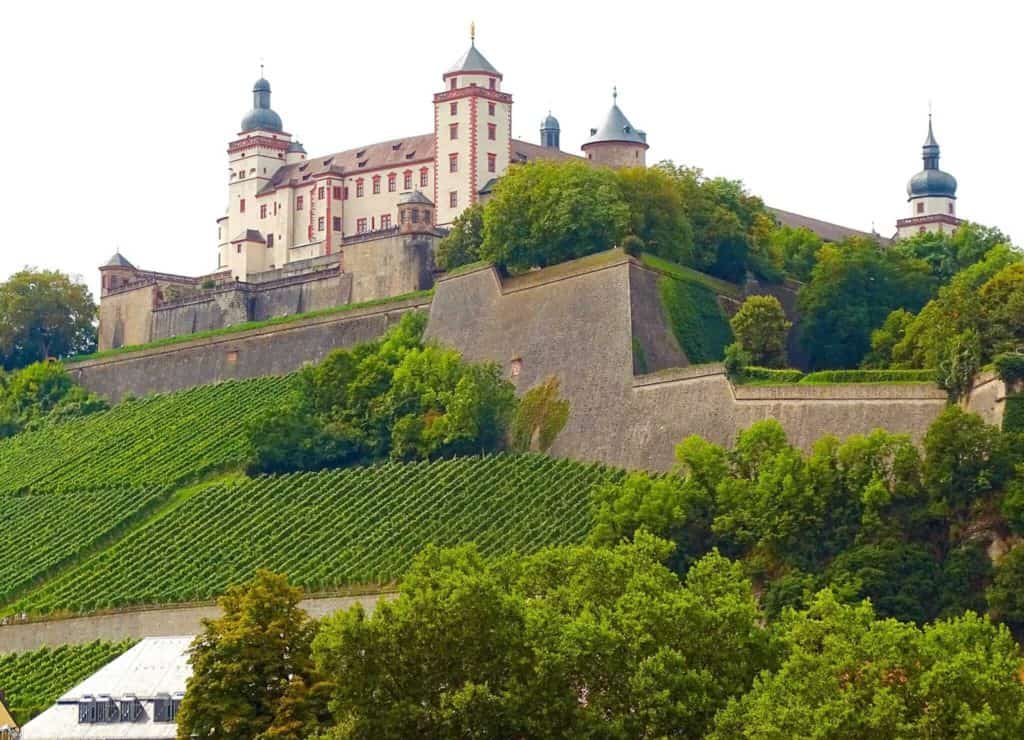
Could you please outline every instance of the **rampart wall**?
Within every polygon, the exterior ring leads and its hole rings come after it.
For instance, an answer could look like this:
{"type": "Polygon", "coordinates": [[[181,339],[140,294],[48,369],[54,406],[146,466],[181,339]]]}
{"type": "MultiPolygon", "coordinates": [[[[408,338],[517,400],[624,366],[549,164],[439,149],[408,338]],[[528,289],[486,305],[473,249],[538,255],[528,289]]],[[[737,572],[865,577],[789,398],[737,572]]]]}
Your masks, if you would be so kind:
{"type": "MultiPolygon", "coordinates": [[[[289,372],[325,356],[330,350],[379,336],[407,310],[430,308],[427,336],[461,351],[468,359],[500,362],[520,393],[556,374],[572,407],[569,422],[552,449],[554,454],[635,468],[668,469],[674,464],[674,446],[691,433],[725,445],[732,444],[738,432],[761,418],[778,418],[794,443],[807,450],[821,435],[847,436],[880,428],[906,433],[919,440],[946,403],[945,393],[931,384],[883,384],[732,386],[720,365],[689,367],[662,312],[656,284],[660,275],[619,252],[611,252],[502,280],[493,268],[484,267],[440,279],[433,298],[408,301],[80,363],[70,369],[87,388],[114,398],[178,389],[219,380],[289,372]],[[636,366],[638,345],[644,357],[646,373],[636,366]]],[[[983,375],[966,406],[996,425],[1001,421],[1004,390],[999,380],[983,375]]]]}
{"type": "Polygon", "coordinates": [[[540,273],[502,281],[492,268],[484,268],[443,279],[437,284],[427,335],[457,348],[472,360],[496,360],[511,370],[513,359],[519,370],[513,381],[521,393],[553,374],[561,378],[563,395],[571,402],[570,420],[552,449],[555,454],[600,461],[632,468],[669,469],[674,463],[674,445],[693,433],[720,444],[732,444],[737,433],[759,419],[778,418],[793,443],[808,449],[817,438],[829,434],[844,437],[881,427],[919,439],[946,404],[946,395],[934,385],[796,385],[784,387],[733,387],[720,365],[689,367],[634,377],[632,342],[637,325],[651,336],[660,331],[649,307],[659,305],[655,281],[643,276],[648,270],[624,256],[547,275],[540,273]]]}
{"type": "MultiPolygon", "coordinates": [[[[6,625],[0,626],[0,654],[33,650],[43,647],[86,643],[95,640],[119,641],[130,638],[195,635],[202,631],[202,620],[220,617],[220,608],[212,604],[131,610],[116,613],[6,625]]],[[[360,595],[305,599],[298,605],[312,617],[318,618],[350,607],[360,602],[368,611],[372,611],[379,599],[393,597],[391,593],[369,593],[360,595]]]]}
{"type": "Polygon", "coordinates": [[[429,298],[416,298],[382,305],[288,322],[240,332],[190,341],[71,364],[67,367],[74,378],[86,388],[116,401],[128,395],[141,396],[152,393],[173,391],[227,379],[286,374],[306,364],[318,362],[331,351],[379,337],[407,311],[421,309],[429,305],[429,298]]]}

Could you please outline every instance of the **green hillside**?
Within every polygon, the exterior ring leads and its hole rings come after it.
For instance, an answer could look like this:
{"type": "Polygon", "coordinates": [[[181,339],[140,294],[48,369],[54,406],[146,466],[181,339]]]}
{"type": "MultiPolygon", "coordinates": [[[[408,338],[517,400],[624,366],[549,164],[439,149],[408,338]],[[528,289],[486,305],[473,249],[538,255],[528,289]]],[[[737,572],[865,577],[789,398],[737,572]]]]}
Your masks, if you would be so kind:
{"type": "Polygon", "coordinates": [[[66,645],[55,648],[44,648],[29,652],[0,655],[0,690],[5,693],[7,703],[16,721],[21,725],[50,706],[62,695],[106,664],[133,646],[134,641],[113,643],[97,641],[81,645],[66,645]]]}
{"type": "Polygon", "coordinates": [[[116,485],[169,485],[191,480],[214,471],[239,466],[247,455],[248,443],[243,430],[250,419],[267,411],[292,386],[293,376],[226,382],[122,403],[110,410],[25,433],[0,441],[0,494],[27,489],[52,492],[116,485]]]}
{"type": "Polygon", "coordinates": [[[129,533],[110,547],[40,586],[7,608],[6,612],[50,613],[60,611],[83,612],[124,606],[208,599],[251,577],[261,567],[286,573],[292,582],[315,592],[353,584],[381,584],[400,577],[416,553],[429,543],[446,546],[474,540],[487,553],[532,552],[546,545],[580,542],[591,527],[590,492],[595,484],[620,478],[623,472],[597,465],[532,455],[497,455],[420,463],[391,463],[370,467],[233,480],[205,485],[164,515],[129,533]]]}

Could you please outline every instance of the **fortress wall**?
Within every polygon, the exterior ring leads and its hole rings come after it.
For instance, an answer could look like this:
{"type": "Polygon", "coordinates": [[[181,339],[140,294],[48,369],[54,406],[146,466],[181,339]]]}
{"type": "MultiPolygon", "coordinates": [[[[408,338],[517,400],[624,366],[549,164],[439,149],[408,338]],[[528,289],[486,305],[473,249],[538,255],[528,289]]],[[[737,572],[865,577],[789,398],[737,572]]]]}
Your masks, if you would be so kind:
{"type": "MultiPolygon", "coordinates": [[[[0,654],[29,651],[44,647],[86,643],[95,640],[119,641],[129,638],[194,635],[202,632],[202,620],[220,617],[220,608],[214,605],[205,605],[144,610],[0,626],[0,654]]],[[[319,618],[337,611],[348,609],[356,603],[361,603],[371,613],[379,599],[394,597],[391,593],[305,599],[298,604],[312,617],[319,618]]]]}
{"type": "Polygon", "coordinates": [[[697,434],[719,444],[730,445],[738,432],[761,418],[777,417],[794,444],[806,449],[827,433],[841,438],[882,427],[920,439],[931,422],[945,406],[945,393],[928,384],[733,387],[720,364],[674,369],[634,378],[631,346],[634,326],[653,338],[654,313],[661,310],[655,287],[644,269],[622,254],[600,262],[581,260],[557,271],[536,273],[502,282],[493,268],[485,268],[444,279],[438,282],[427,335],[462,351],[470,360],[498,360],[511,375],[513,359],[521,359],[521,373],[512,379],[521,393],[553,373],[561,379],[563,395],[571,401],[570,420],[551,451],[557,455],[601,461],[631,468],[666,470],[674,465],[674,446],[688,435],[697,434]]]}
{"type": "Polygon", "coordinates": [[[173,391],[226,379],[287,374],[308,363],[318,362],[332,350],[376,338],[397,322],[403,313],[428,305],[431,299],[422,297],[393,303],[286,323],[72,364],[68,366],[69,372],[87,389],[117,401],[128,395],[142,396],[152,393],[173,391]]]}
{"type": "Polygon", "coordinates": [[[342,246],[342,264],[346,273],[352,277],[351,301],[357,303],[429,289],[433,284],[434,263],[432,241],[426,238],[396,234],[389,237],[358,242],[342,246]]]}
{"type": "Polygon", "coordinates": [[[251,307],[251,320],[260,321],[269,318],[321,310],[352,303],[352,275],[335,273],[330,275],[316,276],[264,289],[254,290],[251,307]]]}
{"type": "Polygon", "coordinates": [[[979,414],[989,425],[1002,426],[1005,405],[1004,400],[1007,394],[1006,386],[993,371],[986,371],[979,374],[968,400],[963,404],[968,411],[979,414]]]}
{"type": "Polygon", "coordinates": [[[101,350],[121,346],[150,342],[150,318],[157,288],[154,282],[138,288],[108,295],[103,297],[99,307],[99,330],[98,345],[101,350]]]}
{"type": "Polygon", "coordinates": [[[248,295],[242,288],[228,288],[209,293],[190,301],[154,308],[152,312],[150,337],[151,341],[221,328],[249,320],[248,295]]]}

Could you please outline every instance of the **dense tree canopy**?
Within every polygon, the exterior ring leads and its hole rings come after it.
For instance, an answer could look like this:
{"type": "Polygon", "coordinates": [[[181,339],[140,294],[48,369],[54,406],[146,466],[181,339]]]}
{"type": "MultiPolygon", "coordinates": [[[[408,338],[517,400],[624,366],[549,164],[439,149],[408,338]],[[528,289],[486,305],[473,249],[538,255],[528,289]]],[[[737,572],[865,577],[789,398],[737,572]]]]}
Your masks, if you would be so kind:
{"type": "Polygon", "coordinates": [[[486,562],[471,547],[448,551],[428,550],[416,561],[396,601],[379,605],[371,618],[359,608],[327,618],[313,645],[318,669],[335,685],[330,707],[338,724],[331,737],[362,738],[426,736],[435,737],[702,737],[718,708],[748,688],[758,670],[769,665],[768,635],[759,625],[760,614],[748,583],[736,565],[713,553],[691,567],[684,584],[659,562],[672,550],[668,543],[640,534],[635,543],[612,548],[558,547],[527,558],[486,562]]]}
{"type": "Polygon", "coordinates": [[[439,242],[437,250],[437,266],[445,271],[480,260],[480,246],[483,240],[483,204],[477,203],[468,207],[459,214],[452,224],[451,231],[439,242]]]}
{"type": "Polygon", "coordinates": [[[0,438],[40,425],[45,421],[56,421],[85,415],[107,409],[109,405],[105,400],[76,384],[65,370],[62,364],[55,362],[37,362],[10,374],[0,373],[0,438]]]}
{"type": "Polygon", "coordinates": [[[422,342],[425,314],[410,312],[380,340],[333,352],[321,364],[301,370],[299,389],[282,407],[267,414],[251,426],[250,437],[254,452],[250,469],[261,472],[278,472],[339,466],[382,459],[413,460],[494,450],[503,445],[516,403],[512,384],[503,378],[497,364],[467,364],[457,352],[422,342]]]}
{"type": "Polygon", "coordinates": [[[202,633],[193,642],[190,653],[192,672],[177,720],[179,738],[202,737],[243,740],[278,738],[282,740],[301,740],[326,719],[325,692],[318,684],[311,655],[311,644],[317,625],[297,606],[303,592],[290,586],[284,577],[261,570],[252,582],[233,587],[218,601],[224,614],[216,619],[204,620],[202,633]]]}
{"type": "Polygon", "coordinates": [[[880,248],[877,244],[866,239],[852,238],[840,244],[828,245],[819,250],[810,280],[800,293],[801,327],[801,342],[807,353],[812,369],[855,368],[869,351],[872,331],[881,326],[890,312],[897,309],[916,311],[928,300],[934,285],[934,279],[925,263],[904,257],[896,252],[880,248]]]}
{"type": "Polygon", "coordinates": [[[95,323],[97,308],[87,287],[60,272],[27,269],[13,275],[5,282],[0,284],[0,364],[7,369],[18,368],[53,357],[60,358],[94,351],[96,342],[95,323]]]}

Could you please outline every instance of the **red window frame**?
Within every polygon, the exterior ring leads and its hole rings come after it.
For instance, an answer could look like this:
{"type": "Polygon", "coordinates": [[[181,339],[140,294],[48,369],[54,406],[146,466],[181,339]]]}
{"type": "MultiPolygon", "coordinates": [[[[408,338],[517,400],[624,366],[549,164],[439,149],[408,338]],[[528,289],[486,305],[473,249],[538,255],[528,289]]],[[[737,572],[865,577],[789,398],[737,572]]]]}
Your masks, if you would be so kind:
{"type": "Polygon", "coordinates": [[[420,171],[420,187],[427,187],[429,182],[429,168],[423,167],[420,171]]]}
{"type": "Polygon", "coordinates": [[[458,153],[450,153],[449,156],[449,173],[458,173],[458,153]]]}
{"type": "Polygon", "coordinates": [[[260,218],[263,219],[267,217],[268,213],[268,208],[266,204],[260,204],[260,218]]]}
{"type": "Polygon", "coordinates": [[[490,123],[488,125],[488,140],[496,140],[496,124],[490,123]]]}
{"type": "Polygon", "coordinates": [[[387,229],[391,227],[391,214],[382,214],[380,218],[380,229],[387,229]]]}
{"type": "Polygon", "coordinates": [[[298,195],[296,198],[296,211],[300,211],[304,210],[304,196],[298,195]]]}
{"type": "Polygon", "coordinates": [[[334,186],[332,190],[333,190],[332,196],[334,200],[342,200],[342,186],[334,186]]]}
{"type": "Polygon", "coordinates": [[[488,173],[496,173],[496,154],[490,153],[487,154],[488,166],[488,173]]]}
{"type": "Polygon", "coordinates": [[[244,198],[240,199],[239,206],[239,212],[241,213],[245,213],[246,202],[244,198]]]}
{"type": "Polygon", "coordinates": [[[488,111],[489,115],[493,116],[496,115],[496,104],[493,102],[488,102],[488,111]]]}
{"type": "Polygon", "coordinates": [[[381,177],[378,175],[374,175],[372,183],[372,194],[380,194],[381,190],[381,177]]]}
{"type": "Polygon", "coordinates": [[[449,206],[452,208],[458,208],[458,195],[457,191],[450,191],[449,198],[449,206]]]}
{"type": "Polygon", "coordinates": [[[364,180],[360,177],[356,182],[356,197],[360,198],[364,196],[364,180]]]}
{"type": "Polygon", "coordinates": [[[388,176],[388,192],[396,192],[397,188],[397,175],[394,173],[390,173],[388,176]]]}
{"type": "Polygon", "coordinates": [[[324,200],[326,196],[326,190],[325,186],[320,186],[318,189],[318,200],[324,200]]]}
{"type": "Polygon", "coordinates": [[[407,191],[412,189],[412,182],[413,184],[412,174],[413,174],[411,170],[406,170],[403,174],[403,189],[407,191]]]}
{"type": "Polygon", "coordinates": [[[450,115],[455,116],[458,112],[458,105],[457,101],[450,102],[450,115]]]}
{"type": "Polygon", "coordinates": [[[458,140],[458,123],[450,123],[449,126],[449,136],[450,140],[458,140]]]}
{"type": "Polygon", "coordinates": [[[356,222],[356,229],[357,233],[366,233],[368,229],[367,228],[367,218],[359,218],[356,222]]]}

